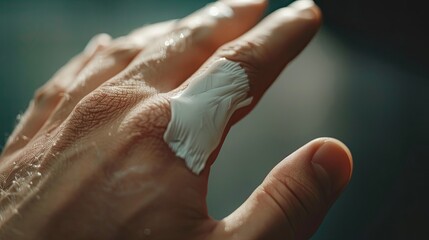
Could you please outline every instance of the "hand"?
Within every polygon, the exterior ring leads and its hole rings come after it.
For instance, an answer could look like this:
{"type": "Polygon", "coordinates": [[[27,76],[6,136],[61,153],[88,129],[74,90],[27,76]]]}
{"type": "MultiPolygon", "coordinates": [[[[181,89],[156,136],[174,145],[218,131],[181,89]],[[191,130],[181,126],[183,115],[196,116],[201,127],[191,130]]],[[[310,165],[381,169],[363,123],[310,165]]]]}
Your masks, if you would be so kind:
{"type": "Polygon", "coordinates": [[[307,238],[313,234],[326,212],[350,179],[352,166],[350,151],[337,140],[325,138],[312,141],[279,163],[241,207],[220,222],[208,217],[205,199],[210,166],[216,157],[221,145],[211,154],[206,168],[198,176],[188,169],[183,159],[176,156],[162,138],[171,117],[171,97],[184,89],[199,76],[210,74],[210,67],[216,59],[224,58],[240,64],[247,74],[250,84],[249,95],[254,98],[251,104],[234,112],[223,133],[224,138],[231,126],[251,111],[280,72],[309,42],[320,25],[321,13],[310,0],[297,1],[288,7],[276,11],[258,23],[266,4],[263,0],[224,1],[225,5],[209,6],[181,20],[150,25],[137,30],[126,36],[113,40],[105,34],[94,37],[83,52],[68,63],[38,91],[21,121],[10,137],[0,158],[0,239],[267,239],[280,239],[307,238]]]}

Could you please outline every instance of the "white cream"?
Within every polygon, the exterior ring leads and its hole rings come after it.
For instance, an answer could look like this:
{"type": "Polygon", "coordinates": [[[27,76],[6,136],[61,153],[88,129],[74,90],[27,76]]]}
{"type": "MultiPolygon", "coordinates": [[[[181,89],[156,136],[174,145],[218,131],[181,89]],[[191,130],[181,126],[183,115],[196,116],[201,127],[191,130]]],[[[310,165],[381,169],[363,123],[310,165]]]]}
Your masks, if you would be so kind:
{"type": "Polygon", "coordinates": [[[182,92],[171,98],[171,119],[164,135],[164,140],[175,153],[179,157],[184,159],[188,168],[190,168],[194,173],[198,174],[204,169],[207,159],[220,143],[225,128],[230,118],[235,111],[250,104],[253,99],[248,96],[249,86],[249,81],[247,75],[242,67],[237,63],[223,58],[216,61],[202,74],[193,79],[187,87],[182,92]]]}

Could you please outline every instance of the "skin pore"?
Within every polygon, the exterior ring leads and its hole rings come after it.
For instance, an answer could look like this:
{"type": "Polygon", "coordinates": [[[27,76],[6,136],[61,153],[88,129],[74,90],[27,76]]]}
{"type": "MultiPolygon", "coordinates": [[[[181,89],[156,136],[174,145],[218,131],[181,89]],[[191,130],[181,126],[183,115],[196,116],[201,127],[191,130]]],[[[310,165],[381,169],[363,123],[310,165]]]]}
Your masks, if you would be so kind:
{"type": "Polygon", "coordinates": [[[105,34],[95,36],[82,53],[72,59],[38,90],[19,124],[9,138],[0,158],[0,239],[304,239],[313,234],[329,208],[347,184],[351,176],[352,162],[349,150],[336,139],[323,138],[312,141],[279,163],[243,205],[228,217],[219,221],[208,216],[205,198],[210,169],[231,126],[252,110],[265,92],[283,69],[307,44],[319,28],[321,17],[319,9],[310,0],[301,0],[279,10],[260,20],[267,3],[263,0],[228,0],[204,8],[183,19],[148,25],[116,40],[105,34]],[[207,74],[214,61],[223,58],[238,64],[248,75],[251,104],[237,110],[227,123],[220,143],[208,158],[206,167],[198,176],[187,168],[184,160],[176,156],[164,140],[163,136],[171,119],[171,99],[202,75],[207,74]]]}

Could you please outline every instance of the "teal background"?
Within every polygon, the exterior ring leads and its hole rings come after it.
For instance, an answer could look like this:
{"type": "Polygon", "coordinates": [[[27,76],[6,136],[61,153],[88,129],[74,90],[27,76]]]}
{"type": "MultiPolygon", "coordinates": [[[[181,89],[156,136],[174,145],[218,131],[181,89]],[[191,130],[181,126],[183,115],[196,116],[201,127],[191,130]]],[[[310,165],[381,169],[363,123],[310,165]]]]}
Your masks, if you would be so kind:
{"type": "MultiPolygon", "coordinates": [[[[354,176],[349,186],[329,213],[325,221],[313,239],[417,239],[423,236],[429,213],[427,203],[429,146],[427,138],[429,132],[428,95],[429,84],[426,66],[409,55],[391,55],[393,51],[410,52],[395,45],[383,44],[372,44],[372,37],[367,35],[366,41],[360,42],[346,31],[338,30],[338,20],[327,15],[327,22],[312,43],[288,68],[268,92],[255,111],[233,128],[213,169],[208,197],[209,210],[212,216],[218,219],[226,216],[240,205],[278,162],[311,139],[322,136],[336,137],[345,142],[353,152],[355,163],[354,176]],[[381,51],[380,45],[389,45],[381,51]]],[[[2,1],[0,6],[0,146],[4,143],[15,124],[17,115],[24,111],[36,88],[40,86],[69,59],[83,49],[89,39],[97,33],[106,32],[117,38],[142,25],[184,16],[205,5],[209,1],[138,1],[134,0],[116,1],[2,1]]],[[[269,12],[287,3],[281,1],[271,1],[269,12]]],[[[379,35],[384,35],[381,28],[379,35]]]]}

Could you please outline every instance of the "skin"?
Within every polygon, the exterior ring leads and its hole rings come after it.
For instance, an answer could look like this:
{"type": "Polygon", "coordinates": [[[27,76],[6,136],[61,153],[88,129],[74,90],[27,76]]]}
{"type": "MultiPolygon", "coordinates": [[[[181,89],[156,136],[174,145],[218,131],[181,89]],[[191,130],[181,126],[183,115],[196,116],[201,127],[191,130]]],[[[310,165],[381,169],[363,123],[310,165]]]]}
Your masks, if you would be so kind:
{"type": "Polygon", "coordinates": [[[169,99],[193,80],[193,73],[203,73],[212,61],[222,57],[240,63],[248,75],[251,88],[249,95],[255,97],[251,105],[235,112],[223,134],[224,138],[231,126],[250,112],[281,71],[308,43],[317,31],[321,21],[320,11],[311,1],[303,0],[278,10],[259,22],[267,3],[262,0],[223,1],[233,9],[235,16],[228,18],[212,17],[206,8],[183,19],[146,26],[118,39],[112,39],[105,34],[94,37],[83,52],[74,58],[56,73],[51,80],[39,89],[5,147],[0,158],[0,239],[306,239],[314,233],[329,208],[347,184],[352,173],[352,160],[350,152],[340,141],[329,138],[319,138],[307,144],[279,163],[243,205],[225,219],[217,221],[209,217],[205,200],[210,166],[215,160],[222,144],[210,155],[209,164],[200,175],[194,175],[163,141],[163,134],[171,117],[169,99]]]}

